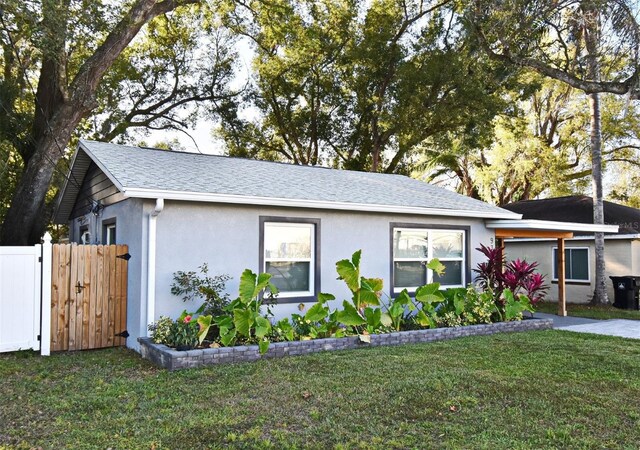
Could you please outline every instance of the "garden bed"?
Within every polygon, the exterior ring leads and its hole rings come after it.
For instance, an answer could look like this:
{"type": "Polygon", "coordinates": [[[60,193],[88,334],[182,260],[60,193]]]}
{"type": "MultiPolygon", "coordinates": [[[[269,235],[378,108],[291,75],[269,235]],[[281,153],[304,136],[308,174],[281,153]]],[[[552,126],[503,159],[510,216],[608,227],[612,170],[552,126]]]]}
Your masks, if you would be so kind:
{"type": "Polygon", "coordinates": [[[370,343],[363,342],[359,336],[280,342],[272,343],[265,354],[261,356],[258,345],[214,348],[177,351],[162,344],[156,344],[149,338],[138,338],[142,357],[151,361],[157,365],[170,370],[201,367],[225,363],[247,362],[265,358],[277,358],[287,356],[300,355],[326,351],[352,349],[375,346],[386,346],[403,344],[431,342],[470,336],[549,329],[553,328],[553,321],[549,319],[527,319],[527,320],[458,327],[427,329],[368,335],[370,343]]]}

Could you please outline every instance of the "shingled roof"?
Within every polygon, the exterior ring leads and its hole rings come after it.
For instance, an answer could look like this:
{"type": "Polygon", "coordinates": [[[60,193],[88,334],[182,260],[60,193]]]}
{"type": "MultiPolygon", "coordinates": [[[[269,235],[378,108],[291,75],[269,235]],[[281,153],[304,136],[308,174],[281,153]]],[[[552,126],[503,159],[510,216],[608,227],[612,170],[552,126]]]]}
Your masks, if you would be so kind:
{"type": "MultiPolygon", "coordinates": [[[[229,157],[143,148],[82,140],[73,162],[70,179],[82,180],[92,160],[126,197],[155,198],[182,200],[348,210],[489,218],[519,219],[517,214],[424,182],[400,175],[350,171],[229,157]]],[[[77,183],[66,183],[56,214],[57,221],[67,221],[78,193],[77,183]]]]}
{"type": "MultiPolygon", "coordinates": [[[[531,200],[512,203],[504,206],[504,208],[523,215],[523,219],[533,219],[553,221],[593,224],[593,201],[591,197],[582,195],[535,200],[531,200]]],[[[640,234],[640,210],[604,200],[604,218],[606,224],[619,226],[618,234],[640,234]]]]}

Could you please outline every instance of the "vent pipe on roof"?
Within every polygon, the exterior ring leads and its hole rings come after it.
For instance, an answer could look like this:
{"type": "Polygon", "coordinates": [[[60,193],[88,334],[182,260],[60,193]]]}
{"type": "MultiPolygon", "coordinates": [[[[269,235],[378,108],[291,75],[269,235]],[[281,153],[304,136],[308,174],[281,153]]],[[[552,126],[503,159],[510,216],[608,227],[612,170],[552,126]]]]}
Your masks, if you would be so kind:
{"type": "Polygon", "coordinates": [[[146,335],[149,336],[148,326],[155,321],[155,293],[156,271],[156,223],[158,215],[164,210],[164,199],[159,197],[156,201],[155,208],[149,214],[148,240],[147,269],[147,287],[146,291],[147,297],[146,316],[146,335]]]}

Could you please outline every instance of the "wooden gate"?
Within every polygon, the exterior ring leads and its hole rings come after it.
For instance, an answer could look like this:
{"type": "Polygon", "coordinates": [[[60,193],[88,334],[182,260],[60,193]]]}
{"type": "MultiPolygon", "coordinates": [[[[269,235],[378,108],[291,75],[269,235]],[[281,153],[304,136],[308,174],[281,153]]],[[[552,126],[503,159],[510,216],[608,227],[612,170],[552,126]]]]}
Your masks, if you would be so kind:
{"type": "Polygon", "coordinates": [[[82,350],[125,345],[125,337],[119,335],[126,332],[128,245],[94,245],[54,244],[52,255],[51,314],[51,351],[82,350]]]}

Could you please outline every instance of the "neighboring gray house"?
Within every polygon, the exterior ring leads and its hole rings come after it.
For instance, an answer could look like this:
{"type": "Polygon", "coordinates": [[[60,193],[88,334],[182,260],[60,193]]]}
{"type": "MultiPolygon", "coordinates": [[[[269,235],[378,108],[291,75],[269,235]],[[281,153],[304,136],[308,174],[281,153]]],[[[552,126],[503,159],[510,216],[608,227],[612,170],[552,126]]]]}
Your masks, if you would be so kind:
{"type": "MultiPolygon", "coordinates": [[[[604,206],[605,223],[619,226],[618,232],[605,234],[605,251],[606,277],[631,275],[640,276],[640,210],[611,202],[605,201],[604,206]]],[[[585,230],[566,240],[565,257],[566,287],[567,301],[575,303],[585,303],[590,301],[595,287],[595,246],[593,233],[585,230]]],[[[593,201],[591,197],[579,195],[546,199],[522,201],[506,205],[504,208],[523,215],[523,219],[535,219],[549,221],[560,221],[587,224],[593,224],[593,201]]],[[[505,244],[506,254],[510,259],[518,258],[538,262],[540,272],[545,274],[549,282],[553,284],[557,283],[557,244],[555,239],[529,239],[508,239],[505,244]]],[[[613,283],[607,280],[609,300],[613,302],[615,293],[613,283]]],[[[549,295],[552,300],[557,300],[556,290],[551,289],[549,295]]]]}
{"type": "Polygon", "coordinates": [[[385,290],[390,296],[404,288],[412,289],[434,278],[444,286],[463,286],[472,281],[472,270],[483,258],[475,249],[481,243],[493,246],[495,234],[490,222],[516,222],[520,215],[404,176],[330,169],[208,155],[123,146],[82,140],[72,163],[70,181],[64,187],[55,217],[57,223],[69,223],[71,242],[127,244],[132,257],[129,262],[127,327],[131,336],[127,345],[137,348],[136,337],[147,335],[147,325],[162,315],[176,317],[185,307],[194,309],[199,305],[187,305],[169,292],[174,272],[193,270],[206,261],[212,274],[230,274],[233,278],[227,287],[232,296],[237,292],[239,277],[244,269],[270,272],[281,293],[273,313],[281,316],[296,312],[300,303],[310,304],[319,291],[333,293],[340,302],[350,296],[344,284],[336,279],[335,263],[362,249],[362,274],[384,278],[385,290]],[[440,278],[426,270],[423,262],[437,256],[446,266],[446,274],[440,278]]]}

